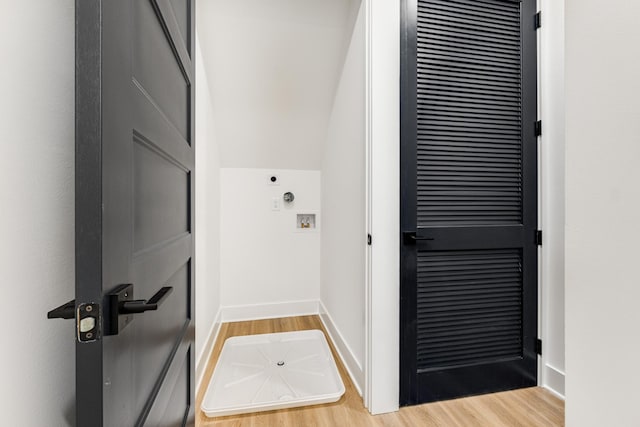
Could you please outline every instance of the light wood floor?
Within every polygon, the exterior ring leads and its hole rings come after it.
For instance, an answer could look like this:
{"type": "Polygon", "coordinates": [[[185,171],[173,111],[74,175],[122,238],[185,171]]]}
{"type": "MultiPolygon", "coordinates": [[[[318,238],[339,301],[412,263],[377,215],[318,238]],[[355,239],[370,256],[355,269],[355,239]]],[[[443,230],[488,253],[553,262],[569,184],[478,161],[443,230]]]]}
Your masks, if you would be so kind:
{"type": "Polygon", "coordinates": [[[402,408],[399,412],[375,416],[369,414],[328,337],[335,358],[346,389],[345,395],[336,403],[228,417],[208,418],[199,410],[202,400],[225,339],[233,336],[315,329],[325,330],[318,316],[297,317],[223,324],[207,367],[202,387],[198,392],[196,402],[196,427],[340,427],[376,426],[393,427],[455,427],[459,426],[480,427],[541,427],[564,426],[564,402],[542,388],[532,388],[402,408]]]}

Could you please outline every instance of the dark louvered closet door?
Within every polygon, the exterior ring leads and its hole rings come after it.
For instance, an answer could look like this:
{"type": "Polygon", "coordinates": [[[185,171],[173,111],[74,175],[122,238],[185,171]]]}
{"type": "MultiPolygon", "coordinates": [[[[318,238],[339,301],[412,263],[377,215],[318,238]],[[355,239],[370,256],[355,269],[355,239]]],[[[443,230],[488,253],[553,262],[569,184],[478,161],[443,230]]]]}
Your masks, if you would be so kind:
{"type": "Polygon", "coordinates": [[[537,325],[537,197],[535,0],[405,0],[403,8],[402,66],[402,197],[401,404],[412,404],[536,385],[537,371],[536,339],[537,325]]]}

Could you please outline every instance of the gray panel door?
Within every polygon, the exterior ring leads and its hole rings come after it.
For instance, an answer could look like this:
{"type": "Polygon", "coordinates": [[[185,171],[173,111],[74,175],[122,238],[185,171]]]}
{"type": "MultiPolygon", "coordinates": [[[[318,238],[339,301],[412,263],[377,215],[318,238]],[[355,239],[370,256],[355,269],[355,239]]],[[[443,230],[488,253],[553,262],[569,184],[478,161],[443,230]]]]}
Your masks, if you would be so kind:
{"type": "Polygon", "coordinates": [[[537,214],[536,55],[535,0],[404,0],[402,51],[402,150],[401,251],[402,257],[401,298],[401,404],[412,404],[536,385],[537,368],[536,342],[537,322],[537,214]]]}
{"type": "Polygon", "coordinates": [[[174,426],[193,425],[194,383],[194,294],[193,290],[194,254],[193,204],[194,196],[194,66],[192,56],[194,49],[194,5],[192,0],[77,0],[76,5],[76,262],[76,313],[79,318],[92,317],[98,321],[95,329],[91,329],[91,320],[78,330],[77,355],[77,426],[174,426]],[[120,290],[120,300],[140,300],[118,303],[111,295],[120,290]]]}

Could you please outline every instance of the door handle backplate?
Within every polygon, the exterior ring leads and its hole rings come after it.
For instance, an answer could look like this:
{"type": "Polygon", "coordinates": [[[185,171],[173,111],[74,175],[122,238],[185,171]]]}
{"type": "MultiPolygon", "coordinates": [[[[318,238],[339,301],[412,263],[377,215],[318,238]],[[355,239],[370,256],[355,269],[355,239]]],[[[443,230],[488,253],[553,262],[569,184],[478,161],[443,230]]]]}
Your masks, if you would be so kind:
{"type": "Polygon", "coordinates": [[[108,327],[104,335],[116,335],[126,327],[134,318],[134,314],[145,313],[143,312],[157,310],[173,291],[173,287],[163,287],[154,295],[148,300],[134,300],[134,288],[133,284],[124,284],[117,287],[108,294],[109,306],[109,314],[108,327]]]}

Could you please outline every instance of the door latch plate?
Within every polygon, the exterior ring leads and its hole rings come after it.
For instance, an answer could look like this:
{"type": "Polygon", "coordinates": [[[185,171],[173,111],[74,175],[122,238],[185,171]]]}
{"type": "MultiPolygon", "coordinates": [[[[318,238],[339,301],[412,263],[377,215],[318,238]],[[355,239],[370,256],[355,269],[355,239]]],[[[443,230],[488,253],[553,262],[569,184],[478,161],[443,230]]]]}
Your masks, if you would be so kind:
{"type": "Polygon", "coordinates": [[[95,303],[83,303],[78,305],[76,312],[76,320],[77,338],[79,342],[84,343],[93,342],[100,339],[100,325],[102,316],[100,305],[95,303]]]}

